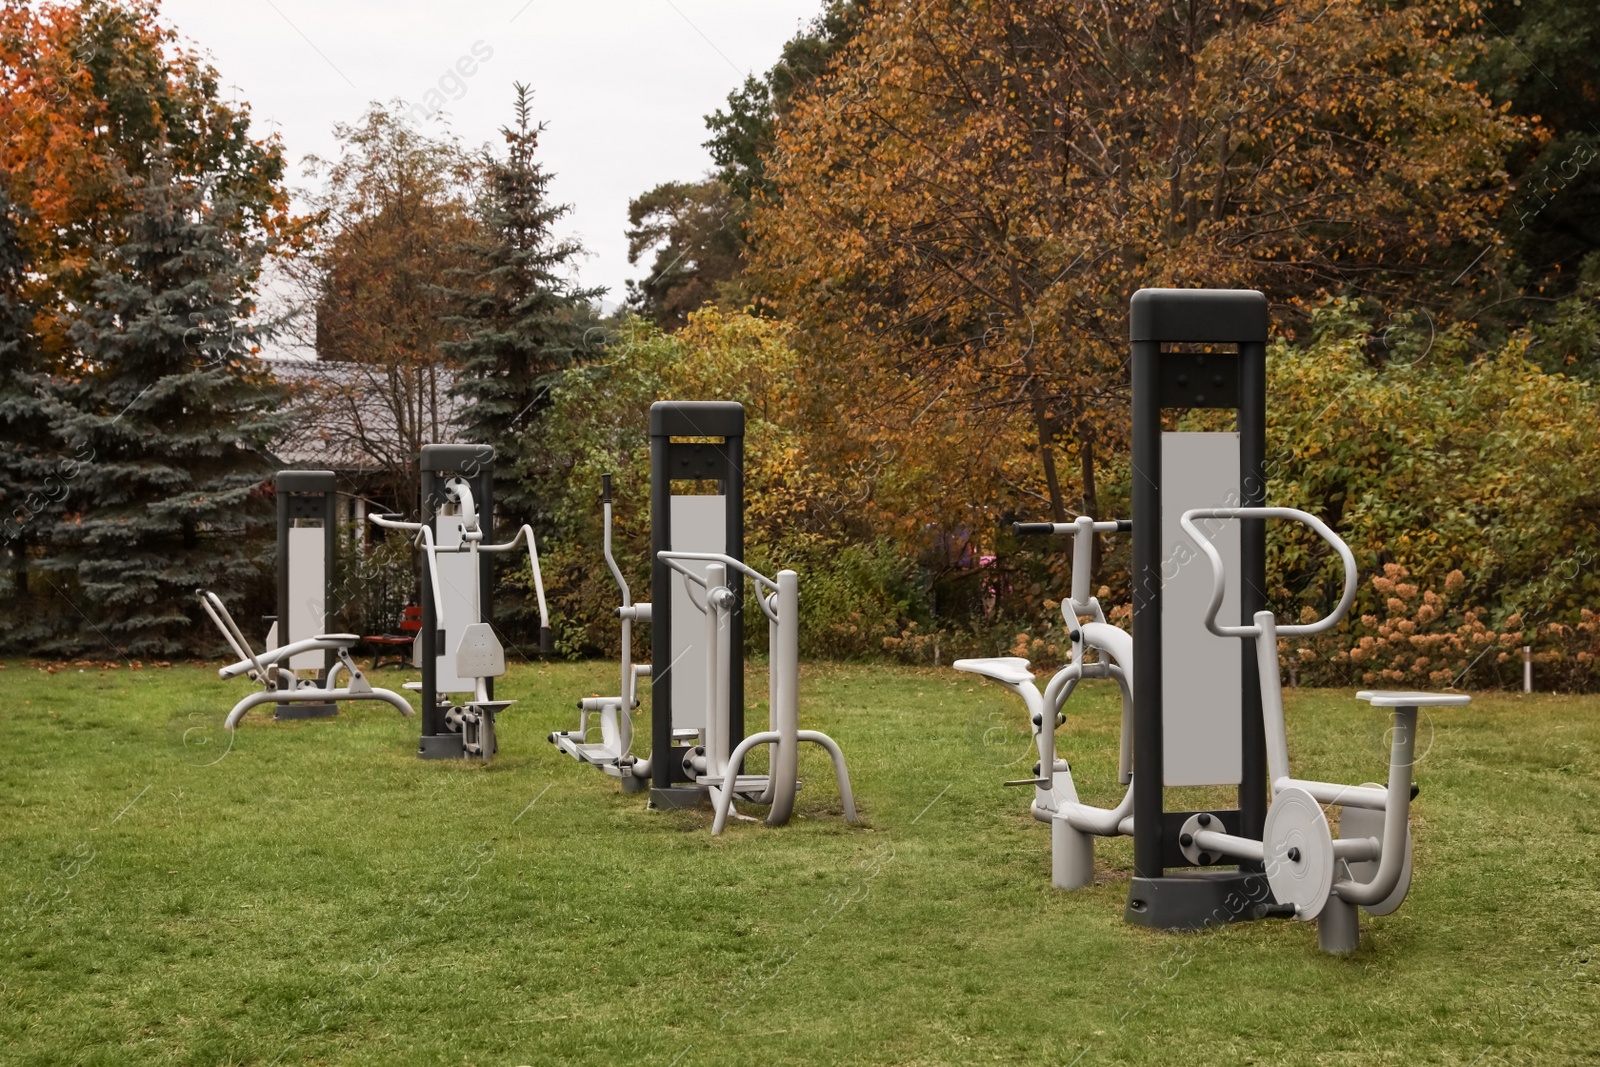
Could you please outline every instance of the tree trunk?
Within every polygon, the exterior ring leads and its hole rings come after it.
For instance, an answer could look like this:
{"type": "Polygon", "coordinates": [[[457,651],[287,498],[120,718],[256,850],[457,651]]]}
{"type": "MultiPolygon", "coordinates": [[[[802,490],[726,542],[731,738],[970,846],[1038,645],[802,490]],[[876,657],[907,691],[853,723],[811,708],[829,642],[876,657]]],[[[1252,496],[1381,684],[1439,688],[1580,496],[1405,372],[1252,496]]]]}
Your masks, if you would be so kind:
{"type": "MultiPolygon", "coordinates": [[[[1028,383],[1028,387],[1040,456],[1054,522],[1063,523],[1068,520],[1052,445],[1052,422],[1049,411],[1048,395],[1040,373],[1031,340],[1023,346],[1021,356],[1028,383]]],[[[1011,312],[1015,321],[1025,318],[1024,289],[1014,272],[1010,279],[1011,312]]]]}
{"type": "Polygon", "coordinates": [[[26,603],[28,588],[28,572],[27,543],[22,538],[14,540],[11,547],[13,582],[13,600],[19,605],[26,603]]]}
{"type": "Polygon", "coordinates": [[[1047,397],[1043,382],[1038,374],[1036,361],[1031,350],[1024,350],[1022,357],[1025,371],[1028,376],[1031,407],[1036,429],[1039,452],[1050,500],[1053,522],[1064,523],[1068,520],[1051,441],[1052,436],[1047,397]]]}

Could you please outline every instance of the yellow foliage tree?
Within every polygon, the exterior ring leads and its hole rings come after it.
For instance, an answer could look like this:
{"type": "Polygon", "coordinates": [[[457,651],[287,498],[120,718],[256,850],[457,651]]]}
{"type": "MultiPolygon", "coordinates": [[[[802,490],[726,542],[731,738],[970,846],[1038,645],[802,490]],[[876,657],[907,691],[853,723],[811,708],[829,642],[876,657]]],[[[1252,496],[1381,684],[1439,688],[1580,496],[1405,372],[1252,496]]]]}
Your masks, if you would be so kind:
{"type": "Polygon", "coordinates": [[[1460,75],[1475,46],[1453,36],[1441,6],[1293,0],[1277,3],[1103,4],[1089,0],[932,0],[876,7],[822,80],[798,96],[766,166],[778,196],[755,214],[755,275],[777,309],[793,321],[809,420],[833,426],[837,469],[886,453],[896,456],[897,483],[874,491],[900,533],[933,519],[954,530],[1014,509],[1066,517],[1071,502],[1098,511],[1097,448],[1122,440],[1126,301],[1140,285],[1259,286],[1274,300],[1280,323],[1294,331],[1311,305],[1328,292],[1374,295],[1392,307],[1445,306],[1465,292],[1451,282],[1492,275],[1502,256],[1491,222],[1506,193],[1502,158],[1526,131],[1460,75]],[[1077,459],[1078,493],[1057,468],[1058,451],[1077,459]]]}

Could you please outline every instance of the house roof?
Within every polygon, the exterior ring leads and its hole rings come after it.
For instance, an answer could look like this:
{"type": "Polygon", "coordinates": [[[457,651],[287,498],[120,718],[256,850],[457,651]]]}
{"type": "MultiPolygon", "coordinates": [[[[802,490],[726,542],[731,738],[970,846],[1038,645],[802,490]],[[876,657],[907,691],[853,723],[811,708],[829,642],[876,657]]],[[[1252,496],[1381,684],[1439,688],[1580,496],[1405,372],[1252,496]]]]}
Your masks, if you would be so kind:
{"type": "Polygon", "coordinates": [[[421,444],[458,443],[461,439],[455,420],[468,403],[450,394],[457,374],[444,366],[392,367],[385,364],[272,358],[261,360],[290,394],[289,411],[295,416],[289,431],[272,445],[273,454],[284,466],[323,469],[352,473],[406,470],[414,466],[421,444]]]}

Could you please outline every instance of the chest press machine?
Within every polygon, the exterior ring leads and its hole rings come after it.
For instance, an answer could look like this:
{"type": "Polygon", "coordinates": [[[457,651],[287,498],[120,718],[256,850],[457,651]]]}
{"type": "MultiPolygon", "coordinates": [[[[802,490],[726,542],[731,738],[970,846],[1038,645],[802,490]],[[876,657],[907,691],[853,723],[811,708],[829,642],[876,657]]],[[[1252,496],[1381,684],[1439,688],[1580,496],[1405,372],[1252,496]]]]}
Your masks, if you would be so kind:
{"type": "Polygon", "coordinates": [[[548,651],[550,642],[548,614],[534,533],[526,523],[504,544],[485,543],[485,524],[492,525],[494,449],[490,446],[434,444],[421,449],[421,522],[409,522],[392,515],[369,515],[375,526],[412,533],[422,566],[422,626],[417,638],[414,661],[422,670],[422,681],[406,685],[422,692],[422,720],[418,754],[422,759],[491,759],[496,750],[495,716],[516,702],[494,697],[494,679],[505,674],[505,654],[492,623],[494,580],[488,555],[511,552],[526,544],[541,621],[541,650],[548,651]]]}
{"type": "Polygon", "coordinates": [[[743,408],[731,402],[657,402],[650,412],[652,590],[665,604],[635,603],[612,552],[612,506],[610,476],[603,478],[603,556],[620,591],[621,661],[619,695],[581,699],[578,730],[551,732],[549,739],[559,750],[618,779],[624,792],[642,791],[649,782],[651,808],[684,808],[713,805],[713,833],[721,833],[736,797],[769,807],[766,823],[777,826],[789,820],[799,785],[797,752],[800,741],[818,744],[830,754],[847,821],[857,819],[843,754],[825,734],[798,728],[798,574],[787,570],[770,579],[743,563],[743,408]],[[769,622],[770,729],[744,736],[744,589],[746,578],[756,587],[756,604],[769,622]],[[652,752],[642,761],[631,752],[639,679],[651,679],[652,752]],[[630,660],[633,624],[650,623],[652,664],[635,664],[630,660]],[[740,774],[746,754],[760,744],[773,746],[769,775],[740,774]],[[600,741],[589,742],[591,713],[599,717],[600,741]]]}
{"type": "Polygon", "coordinates": [[[958,660],[954,668],[992,678],[1025,699],[1040,756],[1034,780],[1033,815],[1052,826],[1052,884],[1070,890],[1093,882],[1093,837],[1132,835],[1136,864],[1124,918],[1133,924],[1185,930],[1272,916],[1319,921],[1319,945],[1328,952],[1352,952],[1358,941],[1357,907],[1384,916],[1403,903],[1411,876],[1409,810],[1417,708],[1468,703],[1464,695],[1363,691],[1357,698],[1394,710],[1388,785],[1345,786],[1291,777],[1277,655],[1277,637],[1325,632],[1342,620],[1354,597],[1357,567],[1347,546],[1320,519],[1295,509],[1265,507],[1265,298],[1254,290],[1142,290],[1132,299],[1133,521],[1018,524],[1017,533],[1071,533],[1076,539],[1071,596],[1061,606],[1074,650],[1041,694],[1024,658],[958,660]],[[1062,705],[1082,677],[1115,678],[1124,698],[1119,779],[1129,787],[1120,804],[1107,810],[1079,803],[1069,764],[1056,755],[1055,730],[1063,722],[1062,705]],[[1338,553],[1346,573],[1337,608],[1316,622],[1279,626],[1265,604],[1265,521],[1284,518],[1306,524],[1338,553]],[[1133,533],[1133,633],[1110,626],[1089,590],[1090,534],[1115,531],[1133,533]],[[1196,408],[1232,409],[1237,429],[1223,434],[1163,431],[1162,412],[1196,408]],[[1167,787],[1235,786],[1238,807],[1205,811],[1166,811],[1167,787]],[[1340,839],[1334,841],[1322,805],[1340,806],[1340,839]]]}

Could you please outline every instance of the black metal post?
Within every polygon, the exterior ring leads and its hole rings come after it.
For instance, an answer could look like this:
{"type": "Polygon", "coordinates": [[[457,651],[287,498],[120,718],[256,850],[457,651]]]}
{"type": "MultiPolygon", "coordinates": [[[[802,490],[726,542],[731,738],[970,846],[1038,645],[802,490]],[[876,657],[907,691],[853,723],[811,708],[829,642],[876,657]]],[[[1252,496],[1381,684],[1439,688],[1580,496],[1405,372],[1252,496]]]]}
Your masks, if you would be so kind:
{"type": "MultiPolygon", "coordinates": [[[[1268,321],[1265,298],[1257,291],[1148,289],[1137,292],[1130,303],[1132,396],[1134,725],[1134,875],[1125,916],[1130,922],[1172,930],[1254,918],[1253,905],[1271,896],[1257,865],[1243,864],[1238,871],[1212,869],[1168,875],[1167,867],[1195,866],[1179,848],[1178,833],[1190,813],[1165,811],[1162,603],[1163,576],[1161,422],[1163,409],[1234,409],[1239,439],[1239,495],[1217,505],[1259,506],[1265,502],[1265,345],[1268,321]],[[1236,350],[1187,353],[1161,351],[1163,346],[1188,344],[1236,350]]],[[[1225,831],[1259,839],[1266,814],[1267,793],[1264,728],[1254,654],[1247,644],[1242,652],[1239,808],[1214,812],[1225,831]]],[[[1262,520],[1247,520],[1241,529],[1240,609],[1247,623],[1265,604],[1265,532],[1262,520]]],[[[1202,858],[1201,868],[1232,863],[1225,857],[1202,858]]]]}
{"type": "MultiPolygon", "coordinates": [[[[321,523],[324,545],[322,585],[322,607],[325,620],[332,612],[337,539],[336,474],[325,470],[287,470],[278,472],[275,480],[277,521],[276,633],[279,648],[317,634],[293,632],[290,584],[290,531],[297,520],[313,520],[321,523]]],[[[277,705],[274,718],[320,718],[337,714],[337,705],[332,703],[290,703],[277,705]]],[[[335,651],[325,650],[317,682],[320,686],[325,684],[337,659],[335,651]]]]}
{"type": "MultiPolygon", "coordinates": [[[[1269,791],[1265,733],[1256,652],[1253,642],[1242,641],[1241,779],[1238,791],[1241,835],[1257,839],[1263,834],[1269,791]]],[[[1241,506],[1265,507],[1267,482],[1265,425],[1266,381],[1264,343],[1248,342],[1239,344],[1240,365],[1237,428],[1239,435],[1241,506]]],[[[1260,519],[1241,520],[1241,624],[1253,624],[1254,615],[1267,607],[1265,564],[1266,538],[1265,521],[1260,519]]],[[[1240,863],[1241,870],[1261,871],[1259,862],[1240,863]]]]}
{"type": "MultiPolygon", "coordinates": [[[[419,753],[425,753],[430,739],[446,732],[437,697],[437,674],[439,606],[434,602],[428,568],[429,562],[419,548],[417,555],[417,565],[419,596],[422,606],[420,645],[422,663],[421,696],[422,700],[419,753]]],[[[423,524],[432,524],[436,508],[432,504],[437,495],[435,474],[426,463],[422,463],[420,473],[419,517],[423,524]]]]}
{"type": "Polygon", "coordinates": [[[1134,685],[1134,768],[1135,876],[1159,879],[1162,875],[1163,758],[1161,606],[1161,411],[1159,379],[1160,342],[1133,341],[1132,354],[1133,440],[1132,445],[1133,599],[1134,685]]]}
{"type": "MultiPolygon", "coordinates": [[[[724,460],[728,473],[721,486],[725,497],[726,555],[743,562],[744,505],[743,492],[743,412],[741,407],[737,416],[740,433],[724,436],[724,460]]],[[[736,599],[729,617],[731,663],[729,727],[730,746],[735,746],[745,737],[744,616],[743,612],[745,581],[736,574],[729,574],[736,599]]],[[[742,766],[734,769],[734,773],[742,773],[742,766]]]]}
{"type": "Polygon", "coordinates": [[[671,688],[672,648],[671,591],[674,576],[670,567],[659,558],[659,553],[671,549],[670,526],[671,473],[669,466],[670,438],[656,433],[652,423],[650,500],[651,530],[651,628],[652,650],[651,701],[653,758],[651,772],[653,790],[670,790],[676,778],[681,777],[681,768],[674,767],[671,688]]]}
{"type": "MultiPolygon", "coordinates": [[[[446,500],[445,487],[451,479],[459,477],[469,483],[485,537],[492,539],[494,516],[493,488],[494,448],[486,445],[449,445],[434,444],[422,446],[420,457],[420,522],[433,526],[446,500]]],[[[437,658],[447,650],[440,647],[441,631],[438,605],[434,604],[425,561],[419,560],[419,583],[423,612],[421,636],[422,666],[422,716],[419,755],[425,758],[458,758],[464,756],[460,735],[449,731],[444,722],[446,709],[439,704],[437,658]]],[[[478,575],[480,613],[484,622],[493,623],[493,557],[481,553],[478,575]]],[[[488,697],[493,700],[493,678],[486,683],[488,697]]]]}
{"type": "MultiPolygon", "coordinates": [[[[742,562],[744,543],[743,451],[744,417],[742,405],[730,402],[673,401],[653,403],[650,416],[651,459],[652,643],[651,709],[652,721],[651,806],[680,806],[703,803],[703,789],[691,786],[682,764],[683,748],[674,748],[672,583],[682,580],[659,557],[659,552],[686,547],[675,543],[671,520],[673,480],[715,482],[724,500],[724,553],[742,562]]],[[[744,702],[743,581],[730,574],[735,600],[729,619],[730,744],[736,745],[744,737],[744,702]]]]}

